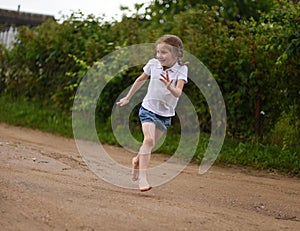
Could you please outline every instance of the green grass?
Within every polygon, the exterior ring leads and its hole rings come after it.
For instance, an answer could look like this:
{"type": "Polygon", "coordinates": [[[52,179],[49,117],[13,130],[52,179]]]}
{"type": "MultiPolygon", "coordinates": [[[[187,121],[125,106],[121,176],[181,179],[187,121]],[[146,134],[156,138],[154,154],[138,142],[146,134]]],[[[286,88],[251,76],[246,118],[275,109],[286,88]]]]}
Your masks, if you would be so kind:
{"type": "MultiPolygon", "coordinates": [[[[271,145],[265,145],[258,143],[245,143],[232,139],[226,139],[215,163],[223,165],[232,165],[247,166],[256,169],[261,169],[269,171],[277,171],[295,176],[300,176],[300,145],[292,147],[271,145]]],[[[30,102],[24,99],[12,100],[11,98],[2,96],[0,99],[0,121],[10,124],[37,129],[44,131],[69,137],[73,137],[72,127],[71,112],[69,115],[58,110],[52,107],[46,107],[36,102],[30,102]]],[[[178,146],[180,138],[180,134],[176,133],[171,127],[163,143],[156,152],[168,155],[172,155],[176,150],[178,146]]],[[[100,141],[104,143],[115,145],[119,145],[112,131],[109,123],[103,124],[97,121],[97,128],[100,141]]],[[[200,164],[208,144],[209,135],[201,133],[199,141],[193,161],[200,164]]],[[[140,141],[142,140],[141,128],[137,125],[132,131],[134,138],[140,141]]]]}
{"type": "Polygon", "coordinates": [[[24,99],[13,100],[12,98],[2,96],[0,99],[0,121],[6,123],[29,128],[37,129],[48,132],[62,135],[68,137],[72,137],[72,123],[70,115],[68,115],[48,106],[49,107],[44,107],[40,104],[36,102],[30,102],[24,99]]]}
{"type": "Polygon", "coordinates": [[[294,147],[284,148],[279,146],[273,145],[266,145],[258,143],[245,143],[233,141],[226,141],[218,158],[217,162],[220,163],[248,166],[258,169],[261,169],[271,171],[277,171],[288,174],[293,175],[300,175],[300,147],[294,147]]]}

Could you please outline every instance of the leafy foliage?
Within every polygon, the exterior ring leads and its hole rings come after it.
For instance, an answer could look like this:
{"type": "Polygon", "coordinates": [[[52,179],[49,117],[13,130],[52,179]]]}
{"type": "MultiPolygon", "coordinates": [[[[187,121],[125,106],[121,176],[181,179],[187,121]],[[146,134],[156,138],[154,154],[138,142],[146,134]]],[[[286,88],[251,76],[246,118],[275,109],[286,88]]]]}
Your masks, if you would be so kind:
{"type": "MultiPolygon", "coordinates": [[[[299,138],[300,99],[299,95],[300,77],[300,33],[300,6],[298,2],[278,0],[253,1],[247,0],[240,1],[220,0],[216,1],[172,0],[157,0],[145,7],[145,12],[141,13],[142,5],[136,5],[136,13],[130,16],[124,15],[121,21],[108,22],[91,15],[85,16],[80,12],[74,13],[60,23],[48,21],[33,29],[25,27],[19,28],[19,35],[13,49],[7,50],[1,47],[0,60],[0,93],[17,98],[25,98],[54,106],[59,110],[70,113],[77,88],[88,69],[101,58],[120,47],[141,43],[152,42],[165,33],[173,33],[183,38],[185,49],[202,61],[209,69],[220,86],[225,100],[228,118],[227,135],[244,140],[255,139],[260,142],[273,143],[283,121],[287,121],[294,132],[288,136],[292,143],[299,138]]],[[[101,120],[107,119],[114,100],[123,89],[131,84],[140,72],[140,69],[130,69],[118,74],[107,86],[100,99],[97,114],[101,120]]],[[[195,106],[201,127],[206,132],[210,132],[210,115],[203,98],[192,82],[184,88],[195,106]]]]}

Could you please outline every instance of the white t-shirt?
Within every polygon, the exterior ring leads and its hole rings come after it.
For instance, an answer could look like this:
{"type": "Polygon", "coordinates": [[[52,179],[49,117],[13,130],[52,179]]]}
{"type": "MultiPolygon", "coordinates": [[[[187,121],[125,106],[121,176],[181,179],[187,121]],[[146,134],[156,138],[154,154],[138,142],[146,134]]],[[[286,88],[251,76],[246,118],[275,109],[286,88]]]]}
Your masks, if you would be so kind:
{"type": "MultiPolygon", "coordinates": [[[[166,117],[170,117],[175,115],[175,108],[178,102],[178,98],[172,95],[172,94],[167,88],[165,84],[160,80],[161,74],[166,75],[164,70],[160,63],[157,59],[150,59],[143,69],[144,71],[150,77],[150,81],[147,93],[144,99],[143,98],[142,106],[146,109],[153,112],[158,115],[166,117]]],[[[173,80],[172,84],[175,88],[178,80],[184,80],[187,84],[187,75],[188,69],[186,65],[180,65],[176,62],[172,67],[168,69],[168,72],[170,80],[173,80]]]]}

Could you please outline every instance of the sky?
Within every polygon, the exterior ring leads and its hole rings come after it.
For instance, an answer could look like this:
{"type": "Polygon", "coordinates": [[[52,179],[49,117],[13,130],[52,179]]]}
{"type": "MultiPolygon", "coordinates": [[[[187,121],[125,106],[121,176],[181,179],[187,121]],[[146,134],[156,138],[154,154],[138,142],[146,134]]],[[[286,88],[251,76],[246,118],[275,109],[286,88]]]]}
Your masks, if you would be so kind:
{"type": "Polygon", "coordinates": [[[105,13],[105,18],[109,20],[110,18],[120,19],[122,14],[120,9],[120,5],[129,7],[132,11],[134,8],[134,4],[146,3],[146,4],[151,2],[151,0],[0,0],[0,9],[14,10],[18,10],[18,5],[20,5],[20,11],[25,12],[53,15],[56,19],[60,19],[64,15],[70,15],[73,11],[77,12],[79,9],[84,15],[93,14],[96,16],[101,16],[105,13]]]}

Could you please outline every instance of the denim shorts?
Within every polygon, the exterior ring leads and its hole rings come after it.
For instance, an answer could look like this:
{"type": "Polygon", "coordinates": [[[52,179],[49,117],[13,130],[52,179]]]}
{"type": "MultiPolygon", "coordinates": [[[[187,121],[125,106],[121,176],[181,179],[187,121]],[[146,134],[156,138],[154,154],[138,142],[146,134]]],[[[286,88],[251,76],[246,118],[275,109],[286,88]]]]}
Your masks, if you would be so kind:
{"type": "Polygon", "coordinates": [[[171,117],[164,117],[156,114],[148,110],[141,106],[139,112],[139,116],[141,123],[147,122],[151,122],[155,124],[158,129],[162,131],[166,131],[171,124],[171,117]]]}

